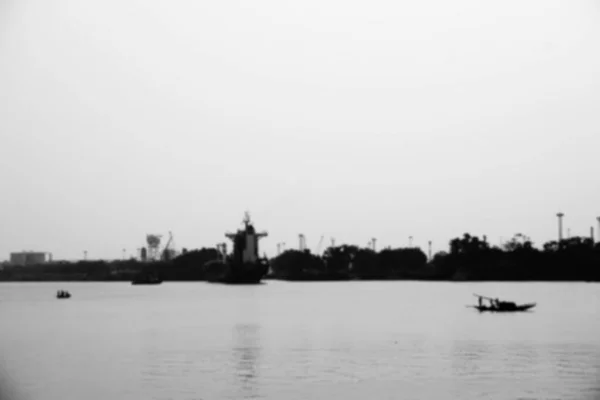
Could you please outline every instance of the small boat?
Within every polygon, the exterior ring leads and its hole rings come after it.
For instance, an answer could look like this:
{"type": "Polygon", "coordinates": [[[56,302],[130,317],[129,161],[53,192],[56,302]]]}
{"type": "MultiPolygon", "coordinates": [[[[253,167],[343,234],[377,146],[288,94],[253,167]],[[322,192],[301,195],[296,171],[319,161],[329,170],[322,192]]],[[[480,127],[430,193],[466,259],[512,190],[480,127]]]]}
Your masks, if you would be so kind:
{"type": "Polygon", "coordinates": [[[140,284],[149,285],[154,285],[161,284],[163,280],[161,280],[156,277],[151,276],[149,277],[139,277],[132,280],[131,284],[134,285],[142,285],[140,284]]]}
{"type": "Polygon", "coordinates": [[[490,312],[521,312],[529,310],[537,305],[535,303],[526,303],[528,304],[516,305],[513,307],[502,307],[496,308],[498,307],[484,306],[486,305],[480,306],[469,306],[476,309],[481,312],[489,311],[490,312]]]}
{"type": "Polygon", "coordinates": [[[536,306],[536,303],[528,303],[519,305],[513,302],[501,301],[488,297],[475,294],[473,295],[479,298],[479,305],[468,306],[476,309],[481,312],[522,312],[527,311],[531,309],[536,306]],[[483,299],[489,300],[490,304],[488,305],[484,305],[481,300],[483,299]]]}
{"type": "Polygon", "coordinates": [[[67,299],[71,297],[71,295],[70,293],[66,291],[61,290],[59,291],[58,291],[56,296],[58,300],[59,299],[67,299]]]}

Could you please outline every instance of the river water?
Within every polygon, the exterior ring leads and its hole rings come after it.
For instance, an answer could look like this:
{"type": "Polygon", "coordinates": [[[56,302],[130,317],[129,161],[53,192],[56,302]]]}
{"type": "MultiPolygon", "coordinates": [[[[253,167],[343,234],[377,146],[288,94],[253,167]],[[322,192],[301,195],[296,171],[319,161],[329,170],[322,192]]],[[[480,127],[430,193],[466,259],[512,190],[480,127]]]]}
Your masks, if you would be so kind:
{"type": "Polygon", "coordinates": [[[328,399],[600,399],[600,285],[585,283],[491,283],[353,282],[294,283],[273,281],[257,286],[227,286],[203,283],[166,283],[156,286],[132,286],[127,283],[0,283],[0,345],[1,399],[103,400],[108,399],[328,399]],[[477,312],[464,306],[475,302],[472,292],[496,296],[520,302],[538,302],[533,312],[501,315],[477,312]],[[68,289],[74,296],[66,301],[54,298],[57,289],[68,289]]]}

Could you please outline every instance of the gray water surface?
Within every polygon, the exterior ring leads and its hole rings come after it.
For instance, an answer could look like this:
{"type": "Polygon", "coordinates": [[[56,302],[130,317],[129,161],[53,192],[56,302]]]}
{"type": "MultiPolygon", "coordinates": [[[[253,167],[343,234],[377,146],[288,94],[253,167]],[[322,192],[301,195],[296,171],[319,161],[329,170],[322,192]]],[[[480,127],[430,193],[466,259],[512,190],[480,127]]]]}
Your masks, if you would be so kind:
{"type": "Polygon", "coordinates": [[[132,286],[127,283],[0,283],[0,370],[5,391],[9,388],[21,399],[99,400],[112,399],[350,399],[600,399],[600,285],[581,283],[481,283],[363,282],[294,283],[272,281],[260,286],[227,286],[203,283],[166,283],[156,286],[132,286]],[[533,312],[509,314],[481,314],[464,305],[475,303],[474,292],[521,302],[538,302],[533,312]],[[68,289],[74,297],[66,301],[54,298],[57,289],[68,289]]]}

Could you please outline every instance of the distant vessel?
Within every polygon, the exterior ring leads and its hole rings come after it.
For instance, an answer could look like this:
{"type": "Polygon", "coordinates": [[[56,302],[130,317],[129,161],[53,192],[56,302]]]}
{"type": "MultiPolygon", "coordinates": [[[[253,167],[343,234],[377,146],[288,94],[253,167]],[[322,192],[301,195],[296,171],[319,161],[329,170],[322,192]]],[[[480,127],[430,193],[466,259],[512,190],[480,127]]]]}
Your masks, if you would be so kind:
{"type": "Polygon", "coordinates": [[[131,284],[134,285],[147,284],[145,285],[154,284],[161,284],[163,280],[158,279],[157,277],[149,276],[147,277],[139,277],[132,280],[131,284]]]}
{"type": "Polygon", "coordinates": [[[227,232],[225,236],[233,241],[233,252],[229,257],[224,249],[224,259],[220,261],[208,263],[210,270],[207,277],[208,282],[214,282],[232,284],[258,284],[268,272],[269,266],[268,261],[264,258],[259,258],[259,239],[268,236],[266,232],[257,233],[250,219],[249,213],[247,211],[243,221],[244,229],[240,230],[233,234],[227,232]]]}
{"type": "Polygon", "coordinates": [[[536,306],[536,303],[531,303],[518,305],[513,302],[507,302],[476,294],[473,295],[479,298],[479,304],[472,306],[468,306],[476,309],[481,312],[487,311],[492,312],[520,312],[527,311],[532,308],[536,306]],[[484,305],[481,299],[487,299],[490,303],[490,305],[484,305]]]}
{"type": "Polygon", "coordinates": [[[522,312],[527,311],[532,308],[536,306],[536,303],[527,303],[529,304],[518,305],[511,307],[504,308],[502,307],[493,307],[482,305],[484,306],[470,306],[481,312],[487,311],[492,312],[522,312]]]}
{"type": "Polygon", "coordinates": [[[157,273],[146,272],[146,273],[142,272],[135,277],[134,278],[131,283],[133,285],[152,285],[161,284],[162,280],[158,277],[157,273]]]}

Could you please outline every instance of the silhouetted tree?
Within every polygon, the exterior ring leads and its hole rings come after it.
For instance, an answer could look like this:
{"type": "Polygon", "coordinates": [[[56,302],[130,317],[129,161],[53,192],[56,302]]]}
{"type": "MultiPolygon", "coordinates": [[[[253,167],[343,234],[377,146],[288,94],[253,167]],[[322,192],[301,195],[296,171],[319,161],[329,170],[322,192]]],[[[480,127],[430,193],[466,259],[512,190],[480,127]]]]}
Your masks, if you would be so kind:
{"type": "Polygon", "coordinates": [[[318,256],[311,254],[309,250],[302,251],[294,250],[288,250],[271,260],[271,265],[273,276],[277,278],[293,280],[298,280],[313,279],[324,275],[325,270],[324,261],[318,256]]]}
{"type": "Polygon", "coordinates": [[[354,269],[354,260],[359,250],[358,246],[350,245],[340,245],[342,246],[328,247],[323,254],[323,259],[325,263],[326,273],[329,276],[333,276],[341,278],[344,277],[348,278],[350,275],[351,268],[354,269]]]}

